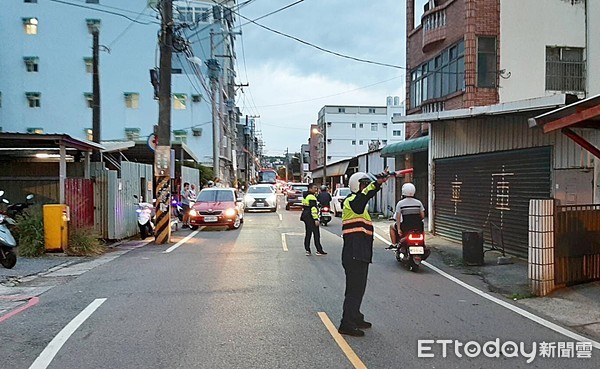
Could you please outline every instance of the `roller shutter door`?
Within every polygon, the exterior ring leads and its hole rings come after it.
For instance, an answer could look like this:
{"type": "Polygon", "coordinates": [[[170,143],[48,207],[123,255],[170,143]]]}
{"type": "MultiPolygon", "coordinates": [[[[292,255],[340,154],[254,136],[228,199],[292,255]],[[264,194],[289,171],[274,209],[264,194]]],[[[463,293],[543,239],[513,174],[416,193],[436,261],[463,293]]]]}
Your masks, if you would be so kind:
{"type": "Polygon", "coordinates": [[[503,229],[505,247],[507,252],[527,258],[528,250],[528,220],[529,200],[534,199],[548,199],[551,195],[551,147],[530,149],[508,151],[435,160],[434,187],[435,194],[434,205],[434,230],[436,234],[461,242],[462,230],[483,230],[486,243],[490,243],[490,224],[494,223],[503,229]]]}

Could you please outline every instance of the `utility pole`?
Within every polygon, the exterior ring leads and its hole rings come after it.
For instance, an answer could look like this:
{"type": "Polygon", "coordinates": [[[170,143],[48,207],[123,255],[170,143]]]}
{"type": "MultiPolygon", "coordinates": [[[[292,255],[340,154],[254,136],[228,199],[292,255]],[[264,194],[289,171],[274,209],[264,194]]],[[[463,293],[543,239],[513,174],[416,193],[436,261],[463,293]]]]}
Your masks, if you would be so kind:
{"type": "Polygon", "coordinates": [[[213,137],[213,173],[216,178],[220,178],[220,126],[218,116],[221,110],[217,108],[217,85],[219,82],[220,67],[218,62],[214,56],[214,32],[211,28],[210,35],[210,42],[211,58],[206,62],[208,69],[208,75],[210,80],[211,94],[212,119],[213,137]]]}
{"type": "MultiPolygon", "coordinates": [[[[93,74],[92,87],[92,139],[94,143],[100,143],[101,139],[101,123],[100,96],[99,69],[99,30],[98,26],[93,26],[92,32],[93,40],[93,51],[92,70],[93,74]]],[[[100,151],[93,151],[92,159],[95,163],[100,161],[100,151]]]]}
{"type": "Polygon", "coordinates": [[[170,241],[171,229],[170,225],[171,203],[170,199],[171,195],[170,177],[171,169],[171,88],[172,50],[173,30],[172,7],[172,0],[162,0],[162,22],[160,38],[159,111],[159,119],[157,132],[158,144],[155,153],[154,165],[156,185],[156,217],[155,236],[157,244],[163,244],[170,241]]]}

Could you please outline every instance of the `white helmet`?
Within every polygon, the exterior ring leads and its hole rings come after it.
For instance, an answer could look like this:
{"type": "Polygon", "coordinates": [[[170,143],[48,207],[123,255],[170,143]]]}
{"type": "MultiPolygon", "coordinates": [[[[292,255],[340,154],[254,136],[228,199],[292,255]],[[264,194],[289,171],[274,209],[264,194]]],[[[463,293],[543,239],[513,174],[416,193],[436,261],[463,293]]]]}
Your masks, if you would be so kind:
{"type": "Polygon", "coordinates": [[[402,194],[403,196],[414,197],[416,190],[415,186],[411,183],[404,183],[402,187],[402,194]]]}
{"type": "Polygon", "coordinates": [[[353,174],[352,175],[349,180],[349,187],[352,193],[357,193],[360,189],[360,182],[364,182],[369,183],[375,180],[376,180],[376,178],[370,174],[362,172],[357,172],[353,174]]]}

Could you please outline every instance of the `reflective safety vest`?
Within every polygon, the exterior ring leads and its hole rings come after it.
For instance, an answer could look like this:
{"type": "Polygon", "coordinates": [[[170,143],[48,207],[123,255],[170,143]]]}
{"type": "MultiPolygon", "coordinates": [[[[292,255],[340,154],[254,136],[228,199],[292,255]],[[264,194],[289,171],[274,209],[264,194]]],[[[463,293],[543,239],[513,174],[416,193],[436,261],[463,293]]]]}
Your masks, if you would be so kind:
{"type": "MultiPolygon", "coordinates": [[[[373,237],[374,231],[373,224],[365,202],[365,206],[363,212],[359,214],[354,212],[354,211],[350,205],[352,201],[356,200],[357,194],[353,193],[343,201],[342,218],[342,234],[363,233],[373,237]]],[[[372,191],[376,192],[379,189],[371,182],[362,192],[363,195],[370,197],[372,191]]]]}
{"type": "Polygon", "coordinates": [[[317,206],[317,198],[311,193],[308,194],[308,195],[303,198],[302,202],[303,208],[303,212],[301,216],[302,219],[304,219],[309,215],[315,220],[319,220],[319,212],[317,206]]]}

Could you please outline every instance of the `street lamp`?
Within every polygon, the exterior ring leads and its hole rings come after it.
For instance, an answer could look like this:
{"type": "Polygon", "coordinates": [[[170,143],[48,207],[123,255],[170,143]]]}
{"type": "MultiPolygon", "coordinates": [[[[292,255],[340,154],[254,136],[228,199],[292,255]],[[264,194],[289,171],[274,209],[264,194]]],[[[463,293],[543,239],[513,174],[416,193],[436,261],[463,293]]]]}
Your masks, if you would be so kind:
{"type": "Polygon", "coordinates": [[[312,132],[319,135],[323,136],[323,160],[324,158],[323,167],[323,185],[327,185],[327,170],[326,172],[327,166],[327,142],[326,127],[327,123],[324,123],[323,128],[323,132],[322,132],[317,128],[313,128],[312,132]]]}

